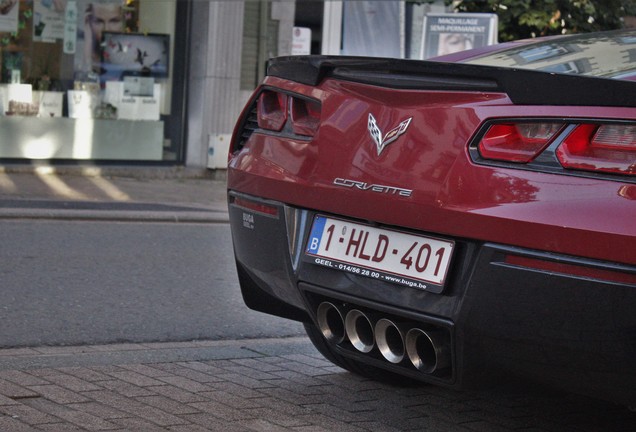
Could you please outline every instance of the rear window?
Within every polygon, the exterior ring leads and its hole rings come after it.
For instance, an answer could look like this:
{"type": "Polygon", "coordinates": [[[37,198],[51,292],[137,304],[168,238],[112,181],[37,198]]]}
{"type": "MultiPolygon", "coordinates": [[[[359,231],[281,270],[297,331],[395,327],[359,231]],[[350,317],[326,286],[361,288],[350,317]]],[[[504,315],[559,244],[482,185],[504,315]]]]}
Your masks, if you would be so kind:
{"type": "Polygon", "coordinates": [[[479,57],[464,60],[463,63],[520,68],[552,72],[621,79],[636,79],[636,30],[623,30],[619,31],[573,35],[545,39],[527,44],[515,45],[511,48],[504,47],[500,50],[494,47],[495,51],[479,57]]]}

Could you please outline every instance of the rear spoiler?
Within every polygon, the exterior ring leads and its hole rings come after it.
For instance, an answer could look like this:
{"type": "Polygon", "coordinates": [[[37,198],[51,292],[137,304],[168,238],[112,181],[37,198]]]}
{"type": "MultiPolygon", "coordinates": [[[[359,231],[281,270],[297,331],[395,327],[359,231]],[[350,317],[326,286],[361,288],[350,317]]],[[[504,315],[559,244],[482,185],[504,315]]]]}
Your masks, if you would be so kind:
{"type": "Polygon", "coordinates": [[[636,82],[604,78],[552,73],[530,70],[457,63],[366,57],[334,56],[292,56],[271,59],[267,65],[267,75],[286,79],[300,83],[315,86],[327,78],[337,79],[397,89],[474,91],[506,93],[513,103],[525,105],[556,105],[636,107],[636,82]]]}

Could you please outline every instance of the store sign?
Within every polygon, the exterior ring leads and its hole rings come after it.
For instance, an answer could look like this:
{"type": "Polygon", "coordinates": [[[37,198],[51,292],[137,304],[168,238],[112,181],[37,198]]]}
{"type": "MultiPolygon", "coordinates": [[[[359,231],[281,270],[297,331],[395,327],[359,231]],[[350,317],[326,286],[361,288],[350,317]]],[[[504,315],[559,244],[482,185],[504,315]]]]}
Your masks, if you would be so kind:
{"type": "MultiPolygon", "coordinates": [[[[33,5],[34,10],[33,17],[33,40],[41,42],[55,42],[56,39],[64,39],[66,18],[66,12],[64,4],[50,0],[36,0],[33,5]]],[[[68,4],[65,6],[68,8],[68,4]]]]}
{"type": "Polygon", "coordinates": [[[309,55],[311,52],[311,29],[303,27],[293,27],[292,50],[291,55],[309,55]]]}
{"type": "Polygon", "coordinates": [[[33,104],[39,106],[38,117],[61,117],[63,112],[63,92],[41,91],[33,91],[33,104]]]}
{"type": "Polygon", "coordinates": [[[14,33],[18,32],[19,20],[19,2],[12,0],[0,2],[0,32],[14,33]]]}
{"type": "Polygon", "coordinates": [[[134,96],[153,97],[155,94],[155,82],[154,78],[150,77],[127,76],[123,78],[123,92],[124,96],[134,96]]]}
{"type": "Polygon", "coordinates": [[[152,97],[136,97],[132,96],[130,97],[123,97],[120,102],[118,109],[118,119],[159,121],[159,99],[152,97]]]}
{"type": "Polygon", "coordinates": [[[67,90],[69,118],[84,119],[93,118],[96,107],[100,104],[99,95],[87,90],[67,90]]]}
{"type": "Polygon", "coordinates": [[[140,121],[142,120],[151,121],[156,121],[160,120],[160,102],[161,88],[160,84],[152,84],[152,92],[148,92],[148,84],[147,80],[128,80],[127,82],[115,81],[106,83],[106,90],[104,99],[104,103],[108,103],[117,108],[117,118],[120,119],[140,121]],[[144,94],[146,96],[136,96],[131,93],[144,94]]]}
{"type": "Polygon", "coordinates": [[[29,104],[33,101],[32,87],[28,84],[0,84],[0,99],[1,105],[0,109],[3,115],[10,111],[10,102],[25,104],[29,104]]]}
{"type": "Polygon", "coordinates": [[[476,13],[442,13],[440,14],[426,14],[424,21],[420,58],[424,59],[437,56],[446,55],[465,50],[490,45],[497,43],[498,18],[496,14],[476,13]]]}

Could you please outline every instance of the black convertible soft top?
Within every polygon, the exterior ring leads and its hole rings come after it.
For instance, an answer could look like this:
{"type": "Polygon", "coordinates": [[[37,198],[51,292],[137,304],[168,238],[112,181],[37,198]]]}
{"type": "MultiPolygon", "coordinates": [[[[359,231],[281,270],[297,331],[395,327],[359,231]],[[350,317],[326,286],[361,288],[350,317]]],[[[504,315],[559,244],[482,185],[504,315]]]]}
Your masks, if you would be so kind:
{"type": "Polygon", "coordinates": [[[364,57],[338,56],[292,56],[271,59],[267,65],[267,75],[315,86],[327,78],[344,80],[398,89],[477,91],[506,93],[515,104],[536,105],[607,106],[626,107],[636,107],[636,82],[605,78],[563,74],[512,68],[430,61],[364,57]]]}

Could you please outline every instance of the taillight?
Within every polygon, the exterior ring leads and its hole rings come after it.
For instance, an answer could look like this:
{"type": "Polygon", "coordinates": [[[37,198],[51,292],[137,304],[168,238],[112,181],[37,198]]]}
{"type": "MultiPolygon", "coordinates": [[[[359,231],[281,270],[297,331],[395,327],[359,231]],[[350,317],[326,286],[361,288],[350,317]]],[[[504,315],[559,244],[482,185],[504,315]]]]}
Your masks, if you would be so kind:
{"type": "Polygon", "coordinates": [[[317,131],[320,121],[320,105],[316,102],[294,97],[291,97],[291,111],[292,131],[296,134],[306,136],[313,136],[317,131]]]}
{"type": "Polygon", "coordinates": [[[503,123],[491,125],[479,143],[479,152],[482,158],[503,161],[521,163],[526,163],[532,160],[544,150],[549,144],[558,131],[562,129],[564,123],[503,123]]]}
{"type": "Polygon", "coordinates": [[[235,205],[247,210],[270,216],[278,216],[278,208],[272,205],[258,201],[236,197],[231,197],[231,204],[235,205]]]}
{"type": "Polygon", "coordinates": [[[257,118],[259,128],[275,132],[279,132],[284,131],[289,132],[289,127],[291,127],[291,134],[309,137],[314,136],[319,127],[321,107],[319,102],[312,100],[272,90],[264,90],[259,96],[257,104],[257,118]],[[288,120],[290,124],[287,128],[285,126],[288,120]]]}
{"type": "Polygon", "coordinates": [[[627,123],[593,122],[578,119],[553,121],[549,119],[532,121],[525,120],[503,119],[488,123],[484,127],[485,132],[479,133],[478,138],[469,148],[472,159],[478,163],[484,164],[497,163],[509,163],[511,167],[526,167],[531,170],[567,173],[590,172],[600,174],[618,174],[626,176],[636,176],[636,125],[627,123]]]}
{"type": "Polygon", "coordinates": [[[287,119],[287,106],[288,96],[282,93],[271,91],[264,91],[259,97],[257,111],[258,126],[263,129],[275,131],[281,131],[287,119]]]}
{"type": "Polygon", "coordinates": [[[636,284],[636,274],[624,272],[612,269],[602,269],[578,264],[544,260],[544,259],[514,255],[507,255],[505,259],[505,263],[516,266],[553,273],[558,273],[577,277],[590,278],[612,282],[631,284],[636,284]]]}
{"type": "Polygon", "coordinates": [[[565,168],[581,170],[636,175],[636,126],[628,125],[605,125],[581,124],[574,129],[557,149],[556,154],[559,161],[565,168]]]}

